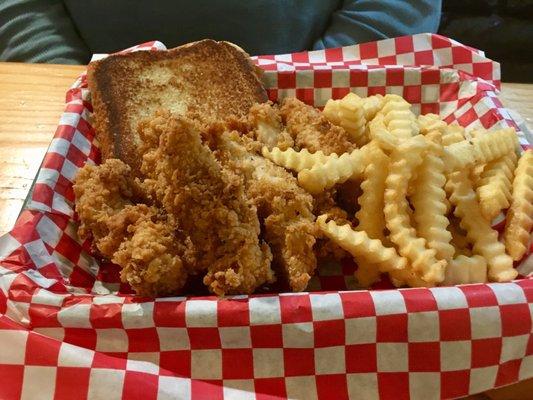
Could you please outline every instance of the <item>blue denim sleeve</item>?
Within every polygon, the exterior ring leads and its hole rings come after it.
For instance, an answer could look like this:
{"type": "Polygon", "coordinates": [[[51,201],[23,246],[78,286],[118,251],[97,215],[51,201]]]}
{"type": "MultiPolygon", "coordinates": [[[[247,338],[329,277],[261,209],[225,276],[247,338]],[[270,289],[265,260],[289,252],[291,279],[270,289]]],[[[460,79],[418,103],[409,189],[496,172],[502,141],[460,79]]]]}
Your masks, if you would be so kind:
{"type": "Polygon", "coordinates": [[[333,14],[329,25],[322,37],[315,42],[313,48],[319,49],[344,46],[387,38],[426,32],[436,32],[439,26],[441,11],[441,0],[344,0],[342,7],[333,14]]]}

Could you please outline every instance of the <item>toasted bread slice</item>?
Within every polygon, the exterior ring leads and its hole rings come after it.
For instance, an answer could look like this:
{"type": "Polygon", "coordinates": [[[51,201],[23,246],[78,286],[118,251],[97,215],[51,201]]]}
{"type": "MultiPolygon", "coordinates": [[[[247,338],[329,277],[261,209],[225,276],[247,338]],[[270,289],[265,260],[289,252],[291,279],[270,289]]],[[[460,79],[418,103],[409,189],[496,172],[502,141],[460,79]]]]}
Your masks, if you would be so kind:
{"type": "Polygon", "coordinates": [[[243,50],[231,43],[203,40],[166,51],[142,51],[125,54],[118,54],[90,64],[88,68],[88,83],[91,91],[94,114],[94,124],[104,159],[114,157],[118,158],[130,165],[135,172],[139,171],[141,157],[138,153],[139,137],[137,130],[138,124],[141,120],[152,117],[157,109],[169,109],[173,114],[181,115],[191,112],[195,113],[200,121],[205,123],[226,118],[232,115],[243,117],[254,103],[267,101],[267,95],[256,70],[243,50]]]}

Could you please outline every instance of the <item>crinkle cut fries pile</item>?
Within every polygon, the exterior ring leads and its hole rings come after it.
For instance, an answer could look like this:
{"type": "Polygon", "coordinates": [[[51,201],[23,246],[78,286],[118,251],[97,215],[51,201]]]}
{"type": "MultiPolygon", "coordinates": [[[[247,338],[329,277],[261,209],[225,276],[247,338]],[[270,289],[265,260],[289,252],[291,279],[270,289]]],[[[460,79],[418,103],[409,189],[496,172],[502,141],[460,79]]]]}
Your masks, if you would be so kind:
{"type": "Polygon", "coordinates": [[[358,148],[342,154],[286,149],[262,147],[263,156],[284,167],[297,173],[299,185],[316,196],[339,184],[350,181],[360,182],[361,193],[357,201],[359,208],[352,220],[325,213],[317,217],[317,224],[322,234],[352,255],[358,265],[356,279],[361,286],[368,287],[377,281],[382,273],[387,273],[395,286],[407,285],[413,287],[474,283],[490,281],[503,282],[513,280],[518,275],[512,263],[521,259],[527,251],[533,219],[533,153],[530,149],[520,156],[517,135],[512,128],[488,132],[481,130],[468,132],[458,125],[448,125],[435,114],[415,116],[409,103],[397,95],[379,95],[361,98],[351,92],[342,99],[327,101],[323,114],[331,123],[344,128],[358,148]],[[501,242],[497,231],[491,227],[491,220],[507,209],[505,230],[501,242]]]}

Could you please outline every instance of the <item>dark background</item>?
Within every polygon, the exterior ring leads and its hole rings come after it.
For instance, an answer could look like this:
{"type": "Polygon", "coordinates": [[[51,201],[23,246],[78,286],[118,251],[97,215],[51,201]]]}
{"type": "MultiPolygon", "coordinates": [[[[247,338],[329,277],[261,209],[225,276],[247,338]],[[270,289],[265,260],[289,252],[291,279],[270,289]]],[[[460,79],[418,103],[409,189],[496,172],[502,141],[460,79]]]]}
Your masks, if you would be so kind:
{"type": "Polygon", "coordinates": [[[462,43],[485,51],[486,56],[501,63],[502,75],[502,81],[509,82],[522,82],[533,83],[533,0],[443,0],[443,5],[441,21],[438,33],[452,38],[462,43]]]}

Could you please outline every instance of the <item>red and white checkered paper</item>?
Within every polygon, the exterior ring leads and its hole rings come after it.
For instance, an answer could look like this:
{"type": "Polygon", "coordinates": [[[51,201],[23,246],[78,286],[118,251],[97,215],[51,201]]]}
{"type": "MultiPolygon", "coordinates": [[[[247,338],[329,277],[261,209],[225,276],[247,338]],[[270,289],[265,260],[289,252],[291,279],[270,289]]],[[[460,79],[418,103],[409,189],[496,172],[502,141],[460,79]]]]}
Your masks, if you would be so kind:
{"type": "MultiPolygon", "coordinates": [[[[91,104],[84,74],[67,93],[66,108],[38,175],[32,198],[11,232],[0,238],[0,399],[59,399],[84,398],[201,399],[423,399],[456,398],[533,377],[533,279],[522,279],[511,283],[471,285],[426,289],[353,290],[352,263],[324,265],[311,286],[313,292],[238,296],[221,299],[210,297],[139,298],[119,282],[117,266],[97,262],[90,254],[88,244],[79,241],[73,203],[72,181],[81,165],[99,162],[99,153],[90,122],[91,104]]],[[[293,95],[315,106],[323,106],[327,99],[353,91],[361,95],[398,93],[414,105],[415,112],[437,112],[449,122],[456,121],[467,128],[516,125],[496,96],[499,86],[499,65],[484,57],[483,53],[438,35],[421,34],[348,47],[285,55],[254,57],[254,61],[266,71],[264,78],[271,100],[293,95]]],[[[164,48],[161,43],[153,42],[138,46],[133,50],[156,50],[164,48]]]]}

